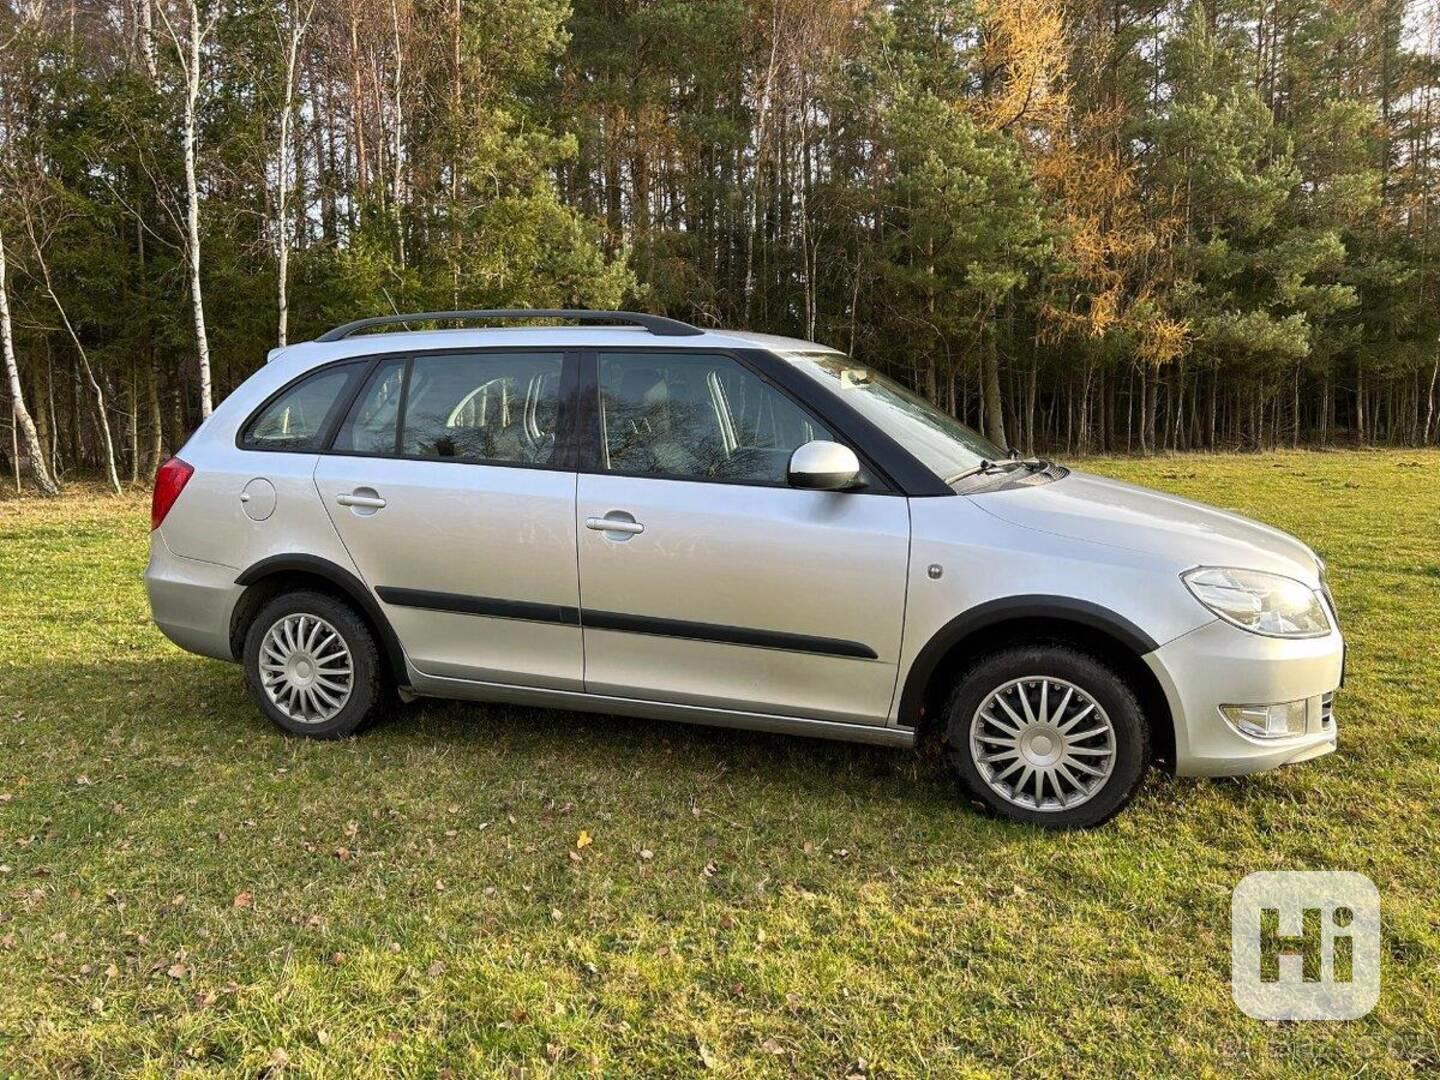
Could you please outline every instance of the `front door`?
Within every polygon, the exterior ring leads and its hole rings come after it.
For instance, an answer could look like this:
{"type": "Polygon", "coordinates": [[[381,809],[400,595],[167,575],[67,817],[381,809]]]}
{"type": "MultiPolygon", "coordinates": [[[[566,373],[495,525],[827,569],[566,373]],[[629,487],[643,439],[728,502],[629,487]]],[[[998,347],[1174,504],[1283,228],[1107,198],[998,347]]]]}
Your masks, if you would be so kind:
{"type": "Polygon", "coordinates": [[[864,491],[837,493],[792,489],[784,482],[790,453],[803,442],[835,436],[790,398],[727,354],[639,351],[599,353],[599,459],[578,478],[577,521],[585,653],[585,689],[592,693],[860,723],[884,724],[895,689],[910,541],[906,498],[864,491]]]}
{"type": "Polygon", "coordinates": [[[566,360],[561,352],[481,351],[383,360],[376,366],[315,472],[316,487],[345,546],[380,602],[411,662],[425,674],[575,690],[581,689],[583,672],[574,512],[576,475],[556,454],[566,360]]]}

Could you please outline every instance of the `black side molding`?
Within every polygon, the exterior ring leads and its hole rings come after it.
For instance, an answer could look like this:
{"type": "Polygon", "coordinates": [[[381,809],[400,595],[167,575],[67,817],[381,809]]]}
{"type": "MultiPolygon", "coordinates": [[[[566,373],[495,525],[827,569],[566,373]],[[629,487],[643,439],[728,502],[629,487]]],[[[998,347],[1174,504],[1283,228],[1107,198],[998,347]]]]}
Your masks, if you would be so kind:
{"type": "Polygon", "coordinates": [[[878,655],[871,647],[859,642],[787,632],[765,630],[619,613],[593,611],[586,608],[582,613],[583,626],[590,628],[626,632],[861,659],[878,659],[878,655]]]}
{"type": "MultiPolygon", "coordinates": [[[[290,572],[306,573],[322,578],[338,588],[361,609],[378,631],[395,679],[399,685],[408,685],[408,677],[404,654],[398,639],[383,611],[363,582],[348,570],[324,558],[306,554],[288,554],[268,557],[247,568],[236,577],[236,585],[251,586],[275,575],[290,572]]],[[[236,614],[241,610],[237,604],[236,614]]]]}
{"type": "Polygon", "coordinates": [[[531,621],[579,625],[580,613],[578,608],[559,605],[480,597],[431,591],[380,586],[375,589],[381,600],[391,605],[455,613],[531,621]]]}
{"type": "Polygon", "coordinates": [[[478,616],[521,620],[737,645],[860,659],[878,659],[878,655],[871,647],[859,642],[802,634],[577,608],[568,606],[381,586],[375,590],[382,600],[392,605],[478,616]]]}
{"type": "Polygon", "coordinates": [[[942,627],[920,651],[906,676],[899,709],[899,723],[910,728],[918,724],[930,681],[938,665],[954,647],[972,634],[1011,620],[1031,618],[1051,619],[1070,623],[1105,634],[1117,640],[1138,657],[1159,648],[1159,643],[1127,619],[1095,603],[1068,597],[1045,595],[1021,595],[988,601],[966,610],[942,627]]]}

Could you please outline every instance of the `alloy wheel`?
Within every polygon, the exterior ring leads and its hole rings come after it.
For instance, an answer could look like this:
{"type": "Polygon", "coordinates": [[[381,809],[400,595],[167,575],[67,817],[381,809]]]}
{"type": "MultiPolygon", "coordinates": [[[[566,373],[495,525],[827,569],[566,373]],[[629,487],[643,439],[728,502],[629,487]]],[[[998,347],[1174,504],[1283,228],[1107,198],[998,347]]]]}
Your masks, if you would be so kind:
{"type": "Polygon", "coordinates": [[[1064,679],[1038,675],[1010,680],[991,692],[975,712],[970,727],[970,753],[981,778],[994,793],[1012,805],[1043,812],[1070,810],[1090,800],[1104,787],[1116,763],[1116,732],[1104,708],[1082,688],[1064,679]]]}
{"type": "Polygon", "coordinates": [[[300,724],[321,724],[332,720],[349,701],[353,687],[353,664],[350,650],[343,637],[329,622],[315,615],[296,613],[283,616],[270,627],[260,644],[259,669],[263,689],[269,700],[289,719],[300,724]]]}

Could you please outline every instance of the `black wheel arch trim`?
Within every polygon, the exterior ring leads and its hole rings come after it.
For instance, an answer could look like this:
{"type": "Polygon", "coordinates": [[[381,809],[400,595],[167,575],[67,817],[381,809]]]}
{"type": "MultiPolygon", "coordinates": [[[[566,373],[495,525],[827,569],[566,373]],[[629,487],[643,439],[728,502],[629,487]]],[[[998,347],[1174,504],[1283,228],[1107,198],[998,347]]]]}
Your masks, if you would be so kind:
{"type": "Polygon", "coordinates": [[[977,631],[1014,620],[1032,618],[1059,620],[1108,634],[1139,657],[1158,649],[1159,643],[1128,619],[1096,603],[1071,597],[1038,594],[1001,598],[981,603],[957,615],[936,632],[919,652],[906,675],[898,713],[899,724],[915,728],[919,723],[929,684],[941,661],[956,644],[977,631]]]}
{"type": "Polygon", "coordinates": [[[370,591],[356,575],[330,560],[318,556],[303,554],[281,554],[265,558],[245,569],[235,579],[236,584],[248,587],[262,582],[266,579],[283,573],[306,573],[322,578],[337,588],[358,606],[380,635],[381,643],[397,684],[403,686],[409,682],[403,649],[383,610],[370,591]]]}

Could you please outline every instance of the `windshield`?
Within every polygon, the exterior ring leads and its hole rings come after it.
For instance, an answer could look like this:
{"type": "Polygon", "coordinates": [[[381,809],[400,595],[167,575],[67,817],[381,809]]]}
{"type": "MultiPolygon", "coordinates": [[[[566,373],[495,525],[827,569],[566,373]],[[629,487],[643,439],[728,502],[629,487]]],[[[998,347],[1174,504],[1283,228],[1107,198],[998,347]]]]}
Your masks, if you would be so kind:
{"type": "Polygon", "coordinates": [[[873,369],[836,352],[787,352],[782,355],[799,369],[839,394],[858,412],[877,425],[947,483],[981,466],[983,462],[1004,460],[1006,452],[963,423],[931,404],[926,399],[873,369]]]}

